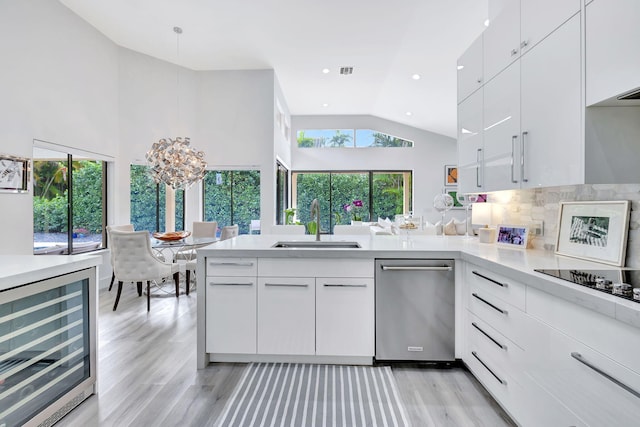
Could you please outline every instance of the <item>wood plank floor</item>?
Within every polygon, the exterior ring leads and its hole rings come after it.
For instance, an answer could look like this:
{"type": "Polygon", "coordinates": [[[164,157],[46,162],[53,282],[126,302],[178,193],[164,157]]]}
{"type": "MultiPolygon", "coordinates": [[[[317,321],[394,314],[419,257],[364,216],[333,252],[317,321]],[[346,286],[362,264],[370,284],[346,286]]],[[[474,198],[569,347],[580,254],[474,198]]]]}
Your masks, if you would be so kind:
{"type": "MultiPolygon", "coordinates": [[[[60,421],[56,426],[212,426],[224,407],[244,369],[244,364],[212,364],[204,370],[196,370],[196,292],[176,298],[173,294],[163,293],[151,299],[151,311],[147,314],[145,297],[138,297],[134,286],[124,287],[117,312],[111,311],[116,292],[101,290],[99,294],[99,338],[98,395],[90,398],[60,421]]],[[[508,417],[471,375],[462,368],[442,369],[423,368],[416,365],[394,366],[393,371],[413,427],[439,426],[514,426],[508,417]]]]}

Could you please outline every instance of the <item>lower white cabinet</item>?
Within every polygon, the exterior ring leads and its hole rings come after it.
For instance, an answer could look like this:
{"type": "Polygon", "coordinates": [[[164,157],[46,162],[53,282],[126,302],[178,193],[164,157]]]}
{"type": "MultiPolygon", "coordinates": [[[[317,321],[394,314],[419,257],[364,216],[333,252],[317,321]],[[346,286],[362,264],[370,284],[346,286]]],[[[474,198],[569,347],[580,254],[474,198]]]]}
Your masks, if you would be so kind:
{"type": "Polygon", "coordinates": [[[372,356],[374,352],[374,280],[370,278],[316,278],[316,354],[321,355],[354,356],[372,356]]]}
{"type": "Polygon", "coordinates": [[[282,354],[311,355],[315,354],[315,280],[310,278],[270,277],[258,279],[258,286],[257,325],[258,331],[257,350],[259,354],[282,354]]]}
{"type": "Polygon", "coordinates": [[[256,354],[256,338],[257,334],[256,325],[256,291],[257,285],[255,276],[217,276],[206,278],[206,324],[205,351],[209,353],[225,353],[256,354]]]}

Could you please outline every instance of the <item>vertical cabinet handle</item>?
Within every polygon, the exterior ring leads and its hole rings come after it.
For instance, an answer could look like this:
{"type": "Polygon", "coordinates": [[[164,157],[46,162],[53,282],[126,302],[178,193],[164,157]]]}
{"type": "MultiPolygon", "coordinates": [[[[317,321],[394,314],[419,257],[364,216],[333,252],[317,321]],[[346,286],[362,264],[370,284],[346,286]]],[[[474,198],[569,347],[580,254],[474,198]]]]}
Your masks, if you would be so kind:
{"type": "Polygon", "coordinates": [[[476,184],[478,188],[482,188],[482,184],[480,181],[480,176],[479,178],[481,164],[480,159],[482,151],[482,148],[478,148],[477,150],[476,163],[477,161],[478,165],[476,168],[476,184]]]}
{"type": "Polygon", "coordinates": [[[514,174],[515,174],[514,170],[515,164],[515,141],[517,140],[518,136],[519,135],[513,135],[512,138],[512,144],[511,165],[511,182],[514,183],[518,183],[518,180],[516,180],[514,174]]]}
{"type": "Polygon", "coordinates": [[[525,169],[525,138],[528,134],[528,131],[523,131],[522,133],[521,146],[521,154],[520,158],[521,162],[521,178],[522,182],[528,182],[528,178],[526,178],[525,169]]]}

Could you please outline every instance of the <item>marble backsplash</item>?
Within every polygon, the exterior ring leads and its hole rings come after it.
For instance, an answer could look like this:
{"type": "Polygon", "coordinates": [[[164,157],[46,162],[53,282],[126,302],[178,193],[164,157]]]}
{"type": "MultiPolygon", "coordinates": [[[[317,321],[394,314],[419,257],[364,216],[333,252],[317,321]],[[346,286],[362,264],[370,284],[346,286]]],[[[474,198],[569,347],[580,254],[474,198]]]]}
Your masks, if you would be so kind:
{"type": "Polygon", "coordinates": [[[534,221],[543,221],[543,236],[534,236],[531,240],[533,247],[553,251],[556,243],[558,222],[559,202],[564,201],[594,201],[627,200],[631,201],[631,209],[626,258],[626,267],[640,268],[640,184],[589,184],[582,185],[503,191],[488,194],[488,201],[494,204],[493,211],[497,222],[515,224],[528,224],[534,221]]]}

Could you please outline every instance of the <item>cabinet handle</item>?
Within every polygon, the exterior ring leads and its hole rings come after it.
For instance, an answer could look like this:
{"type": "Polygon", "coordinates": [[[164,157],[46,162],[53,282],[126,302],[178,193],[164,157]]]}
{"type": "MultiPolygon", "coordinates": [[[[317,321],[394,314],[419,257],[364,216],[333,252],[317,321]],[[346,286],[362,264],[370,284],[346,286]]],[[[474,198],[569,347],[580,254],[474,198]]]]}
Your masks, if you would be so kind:
{"type": "Polygon", "coordinates": [[[292,283],[291,284],[285,283],[265,283],[265,286],[274,287],[308,287],[309,285],[310,284],[306,284],[292,283]]]}
{"type": "Polygon", "coordinates": [[[489,334],[478,326],[475,322],[472,322],[472,326],[475,328],[488,338],[495,344],[500,348],[506,351],[507,351],[507,346],[502,344],[501,344],[489,334]]]}
{"type": "Polygon", "coordinates": [[[514,173],[515,161],[515,141],[518,137],[518,135],[513,135],[512,138],[512,145],[511,166],[511,182],[514,183],[518,183],[518,179],[517,181],[514,176],[515,172],[514,173]]]}
{"type": "Polygon", "coordinates": [[[507,385],[507,382],[496,375],[480,358],[475,351],[472,351],[472,355],[492,374],[494,378],[498,381],[503,385],[507,385]]]}
{"type": "Polygon", "coordinates": [[[344,287],[361,288],[365,288],[368,286],[365,284],[332,284],[324,283],[323,286],[326,287],[344,287]]]}
{"type": "Polygon", "coordinates": [[[482,78],[478,77],[477,79],[477,83],[482,83],[482,78]]]}
{"type": "Polygon", "coordinates": [[[252,262],[215,262],[211,261],[210,263],[209,261],[209,265],[222,266],[252,266],[255,264],[252,262]]]}
{"type": "Polygon", "coordinates": [[[452,271],[454,267],[448,266],[384,266],[380,266],[383,271],[452,271]]]}
{"type": "Polygon", "coordinates": [[[508,283],[506,283],[500,282],[496,280],[486,276],[476,271],[472,271],[473,274],[478,276],[486,280],[491,282],[504,288],[506,288],[508,287],[508,283]]]}
{"type": "Polygon", "coordinates": [[[636,397],[640,398],[640,393],[629,386],[625,384],[613,377],[594,365],[589,362],[585,360],[581,354],[577,352],[572,352],[570,356],[578,361],[614,383],[628,392],[632,394],[636,397]]]}
{"type": "Polygon", "coordinates": [[[528,134],[528,131],[523,131],[522,133],[521,146],[521,181],[524,182],[528,182],[528,178],[525,177],[525,138],[528,134]]]}
{"type": "Polygon", "coordinates": [[[526,48],[528,46],[529,42],[528,40],[523,40],[520,45],[522,49],[523,48],[526,48]]]}
{"type": "Polygon", "coordinates": [[[482,188],[482,183],[481,185],[479,177],[480,167],[480,155],[482,152],[482,148],[478,148],[477,151],[476,161],[478,164],[477,168],[476,169],[476,184],[478,188],[482,188]]]}
{"type": "Polygon", "coordinates": [[[472,297],[473,296],[479,300],[486,304],[495,310],[501,313],[501,314],[508,315],[508,311],[503,309],[498,308],[498,307],[479,296],[475,293],[472,293],[472,297]]]}
{"type": "Polygon", "coordinates": [[[511,56],[515,56],[518,52],[518,50],[519,49],[515,48],[511,50],[511,56]]]}
{"type": "Polygon", "coordinates": [[[210,282],[209,285],[212,286],[253,286],[253,283],[249,282],[247,283],[237,282],[210,282]]]}

